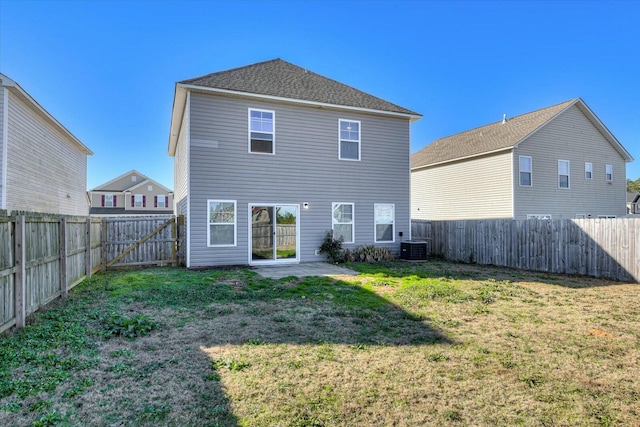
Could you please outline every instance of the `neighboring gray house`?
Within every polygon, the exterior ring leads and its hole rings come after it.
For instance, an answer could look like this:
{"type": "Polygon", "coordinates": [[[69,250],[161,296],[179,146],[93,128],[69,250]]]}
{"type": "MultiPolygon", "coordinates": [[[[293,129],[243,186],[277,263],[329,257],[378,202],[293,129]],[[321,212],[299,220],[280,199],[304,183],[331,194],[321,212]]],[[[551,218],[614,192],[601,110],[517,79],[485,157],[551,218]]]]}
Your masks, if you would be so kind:
{"type": "Polygon", "coordinates": [[[640,214],[640,193],[627,192],[627,214],[640,214]]]}
{"type": "Polygon", "coordinates": [[[436,140],[412,156],[411,175],[411,214],[414,219],[448,220],[494,218],[576,218],[626,215],[626,163],[633,159],[628,152],[580,98],[436,140]]]}
{"type": "Polygon", "coordinates": [[[317,252],[327,229],[345,238],[345,247],[373,244],[388,247],[398,254],[401,241],[409,239],[410,230],[409,197],[410,123],[420,118],[419,114],[279,59],[275,59],[183,81],[176,84],[168,151],[174,158],[176,213],[186,215],[187,231],[187,267],[241,264],[272,264],[324,260],[317,252]]]}
{"type": "Polygon", "coordinates": [[[88,192],[90,203],[90,214],[97,216],[116,216],[173,214],[173,192],[156,181],[135,170],[131,170],[93,189],[88,192]]]}
{"type": "Polygon", "coordinates": [[[86,194],[87,170],[87,156],[94,154],[53,117],[13,80],[0,73],[0,210],[13,211],[25,211],[73,215],[88,215],[89,206],[86,194]]]}

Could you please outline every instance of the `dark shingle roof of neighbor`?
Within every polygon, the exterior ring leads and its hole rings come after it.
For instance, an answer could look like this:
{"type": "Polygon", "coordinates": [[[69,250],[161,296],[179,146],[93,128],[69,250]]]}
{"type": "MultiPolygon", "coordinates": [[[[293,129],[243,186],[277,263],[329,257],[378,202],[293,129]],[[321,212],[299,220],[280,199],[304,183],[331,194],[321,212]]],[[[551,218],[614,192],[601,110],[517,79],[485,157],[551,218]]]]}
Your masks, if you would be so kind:
{"type": "Polygon", "coordinates": [[[411,169],[422,167],[457,159],[469,157],[512,147],[543,125],[572,104],[577,102],[579,98],[511,118],[504,123],[500,121],[450,136],[436,140],[411,156],[411,169]]]}
{"type": "Polygon", "coordinates": [[[627,192],[627,203],[633,203],[639,200],[640,200],[640,193],[632,192],[627,192]]]}
{"type": "Polygon", "coordinates": [[[181,81],[180,84],[222,89],[250,94],[257,94],[284,98],[360,108],[420,116],[420,114],[394,104],[310,71],[278,58],[272,60],[214,73],[199,77],[181,81]]]}

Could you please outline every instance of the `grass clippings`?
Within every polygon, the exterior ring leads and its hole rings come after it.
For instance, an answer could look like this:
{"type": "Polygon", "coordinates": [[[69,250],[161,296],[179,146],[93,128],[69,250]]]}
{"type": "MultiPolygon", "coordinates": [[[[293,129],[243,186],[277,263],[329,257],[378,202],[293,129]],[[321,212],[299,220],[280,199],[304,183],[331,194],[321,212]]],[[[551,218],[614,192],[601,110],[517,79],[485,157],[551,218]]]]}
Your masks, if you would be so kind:
{"type": "Polygon", "coordinates": [[[264,279],[247,269],[191,271],[166,268],[98,274],[72,290],[68,301],[36,315],[35,323],[0,341],[0,425],[22,426],[149,425],[248,426],[601,425],[638,425],[640,414],[640,318],[638,285],[432,261],[420,263],[349,264],[361,273],[357,276],[264,279]]]}

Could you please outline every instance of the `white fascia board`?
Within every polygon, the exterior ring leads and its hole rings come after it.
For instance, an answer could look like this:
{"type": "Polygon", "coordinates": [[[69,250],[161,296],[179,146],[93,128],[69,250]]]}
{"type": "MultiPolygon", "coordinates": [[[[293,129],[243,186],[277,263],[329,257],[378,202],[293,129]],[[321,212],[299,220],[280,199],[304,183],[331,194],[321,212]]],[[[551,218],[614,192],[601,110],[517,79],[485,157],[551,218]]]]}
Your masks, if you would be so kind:
{"type": "MultiPolygon", "coordinates": [[[[131,171],[124,173],[109,181],[94,188],[92,191],[105,191],[107,190],[102,190],[100,189],[106,187],[109,185],[129,175],[135,174],[145,179],[150,179],[136,170],[131,170],[131,171]]],[[[122,192],[126,190],[127,189],[123,190],[117,190],[122,192]]]]}
{"type": "Polygon", "coordinates": [[[187,90],[181,84],[176,84],[174,98],[170,128],[170,136],[168,146],[168,156],[174,157],[181,126],[183,125],[182,120],[187,101],[187,90]]]}
{"type": "Polygon", "coordinates": [[[6,210],[7,202],[6,200],[7,196],[6,186],[7,178],[7,168],[8,160],[7,161],[8,152],[8,88],[4,87],[0,87],[3,92],[3,114],[2,121],[3,125],[2,132],[2,151],[1,155],[2,163],[2,167],[0,181],[2,188],[0,194],[0,209],[6,210]]]}
{"type": "Polygon", "coordinates": [[[483,156],[502,152],[512,150],[515,148],[510,146],[508,147],[502,148],[494,150],[457,158],[447,160],[439,162],[421,166],[416,167],[411,169],[412,172],[436,166],[445,164],[474,158],[483,156]]]}
{"type": "Polygon", "coordinates": [[[274,101],[295,103],[318,107],[330,108],[383,115],[406,118],[413,122],[418,120],[423,116],[405,113],[393,112],[380,110],[326,103],[282,97],[244,92],[229,90],[225,89],[211,88],[193,85],[187,85],[179,84],[177,85],[188,90],[194,90],[247,97],[264,99],[274,101]]]}
{"type": "Polygon", "coordinates": [[[76,147],[85,155],[93,155],[94,153],[87,147],[49,113],[23,89],[14,81],[8,77],[0,73],[0,79],[1,85],[13,90],[19,96],[25,100],[38,112],[54,125],[64,135],[69,138],[76,147]]]}

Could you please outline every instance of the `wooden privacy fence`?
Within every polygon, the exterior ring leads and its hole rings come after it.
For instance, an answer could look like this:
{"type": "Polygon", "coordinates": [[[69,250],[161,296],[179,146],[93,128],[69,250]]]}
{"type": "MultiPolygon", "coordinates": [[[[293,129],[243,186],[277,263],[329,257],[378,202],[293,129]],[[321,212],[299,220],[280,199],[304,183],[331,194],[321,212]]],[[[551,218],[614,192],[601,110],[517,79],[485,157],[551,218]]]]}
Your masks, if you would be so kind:
{"type": "Polygon", "coordinates": [[[430,254],[440,256],[448,260],[509,267],[526,270],[585,275],[625,281],[640,282],[640,218],[616,218],[610,219],[511,220],[507,219],[489,220],[433,221],[412,220],[412,240],[427,240],[430,254]]]}
{"type": "Polygon", "coordinates": [[[69,290],[94,273],[111,267],[180,264],[180,257],[176,247],[179,240],[178,233],[184,229],[184,219],[170,216],[157,217],[97,218],[30,214],[0,217],[0,333],[14,326],[24,327],[27,316],[59,297],[65,298],[69,290]]]}
{"type": "Polygon", "coordinates": [[[66,297],[68,291],[84,279],[100,269],[100,220],[83,217],[67,217],[39,215],[0,217],[0,333],[13,326],[23,327],[27,316],[58,297],[66,297]]]}
{"type": "Polygon", "coordinates": [[[102,257],[102,269],[113,267],[160,265],[177,265],[177,244],[178,229],[175,216],[153,216],[151,217],[108,217],[102,219],[102,240],[103,246],[102,257]]]}

